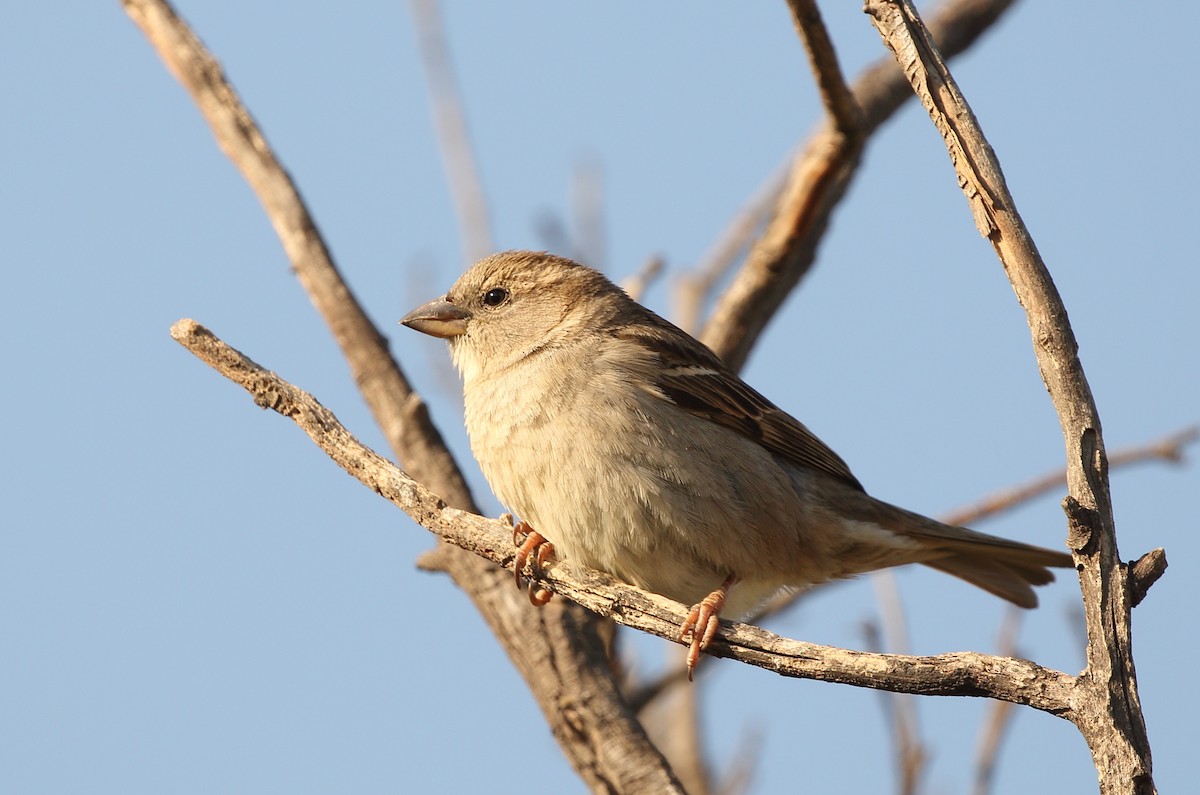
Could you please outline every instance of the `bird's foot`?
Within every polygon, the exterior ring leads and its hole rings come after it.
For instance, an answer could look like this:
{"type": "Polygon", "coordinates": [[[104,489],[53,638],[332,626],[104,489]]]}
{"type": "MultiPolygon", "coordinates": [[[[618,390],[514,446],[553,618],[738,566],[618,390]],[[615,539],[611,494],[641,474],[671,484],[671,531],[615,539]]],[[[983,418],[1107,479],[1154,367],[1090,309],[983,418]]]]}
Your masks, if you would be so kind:
{"type": "Polygon", "coordinates": [[[725,602],[729,589],[736,583],[736,577],[730,575],[721,586],[692,607],[687,617],[681,626],[680,640],[690,642],[686,660],[689,681],[691,681],[701,653],[714,637],[719,626],[719,616],[725,602]]]}
{"type": "MultiPolygon", "coordinates": [[[[531,563],[530,569],[533,576],[539,577],[543,574],[545,566],[553,554],[554,546],[539,533],[522,520],[514,526],[514,545],[518,547],[513,564],[515,577],[518,589],[522,587],[522,574],[527,563],[531,563]]],[[[528,585],[529,600],[536,606],[542,606],[549,602],[553,595],[550,591],[536,586],[531,580],[528,585]]]]}

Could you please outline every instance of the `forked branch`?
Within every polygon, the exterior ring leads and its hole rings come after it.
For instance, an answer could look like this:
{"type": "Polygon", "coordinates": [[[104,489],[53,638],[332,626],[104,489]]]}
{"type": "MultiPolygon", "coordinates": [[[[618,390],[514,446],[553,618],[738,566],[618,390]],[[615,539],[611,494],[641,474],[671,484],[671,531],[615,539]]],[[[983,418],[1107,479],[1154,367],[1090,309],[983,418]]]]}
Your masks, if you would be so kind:
{"type": "MultiPolygon", "coordinates": [[[[719,299],[700,337],[732,367],[739,370],[776,311],[812,266],[820,240],[857,170],[866,139],[913,96],[903,74],[889,58],[869,67],[853,82],[848,100],[837,87],[841,80],[834,57],[821,46],[823,31],[810,3],[793,3],[793,15],[809,53],[829,116],[794,158],[791,170],[772,217],[729,287],[719,299]],[[858,108],[857,115],[846,107],[852,101],[858,108]]],[[[947,57],[966,51],[1012,5],[1014,0],[958,0],[941,6],[929,24],[947,57]]]]}

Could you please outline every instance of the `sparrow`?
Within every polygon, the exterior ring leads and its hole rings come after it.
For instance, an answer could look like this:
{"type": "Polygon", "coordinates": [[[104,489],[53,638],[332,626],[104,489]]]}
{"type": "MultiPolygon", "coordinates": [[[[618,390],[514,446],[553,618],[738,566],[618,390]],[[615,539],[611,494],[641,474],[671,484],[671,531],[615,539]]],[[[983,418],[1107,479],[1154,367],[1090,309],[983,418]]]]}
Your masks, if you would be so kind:
{"type": "MultiPolygon", "coordinates": [[[[516,528],[521,547],[514,563],[518,582],[528,557],[539,567],[551,557],[569,559],[692,607],[679,637],[688,644],[688,677],[719,627],[719,616],[742,617],[780,589],[797,589],[882,568],[917,563],[951,574],[1024,608],[1037,606],[1033,587],[1053,581],[1052,569],[1074,565],[1069,554],[948,525],[871,497],[841,458],[801,423],[745,383],[704,344],[634,300],[601,273],[568,259],[543,252],[507,251],[484,258],[467,270],[444,296],[416,308],[399,322],[410,328],[446,340],[463,382],[466,425],[473,453],[496,497],[522,520],[516,528]]],[[[545,603],[548,592],[532,593],[534,603],[545,603]]]]}

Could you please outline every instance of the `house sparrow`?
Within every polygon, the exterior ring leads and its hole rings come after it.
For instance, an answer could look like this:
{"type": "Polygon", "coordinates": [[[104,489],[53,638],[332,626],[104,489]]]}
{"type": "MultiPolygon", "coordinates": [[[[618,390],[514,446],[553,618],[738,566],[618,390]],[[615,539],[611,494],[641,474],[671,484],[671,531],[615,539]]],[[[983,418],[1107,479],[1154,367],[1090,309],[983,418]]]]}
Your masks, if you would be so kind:
{"type": "MultiPolygon", "coordinates": [[[[554,553],[694,607],[680,634],[689,642],[689,674],[716,631],[720,614],[740,617],[782,588],[800,588],[885,567],[918,562],[960,578],[1025,608],[1038,604],[1032,587],[1054,580],[1047,567],[1071,567],[1070,555],[943,524],[870,497],[842,459],[799,422],[747,385],[701,342],[631,299],[601,273],[559,256],[512,250],[485,258],[465,272],[445,296],[412,310],[400,323],[447,341],[464,382],[465,417],[472,450],[497,497],[533,528],[515,564],[518,578],[527,558],[544,538],[553,544],[554,553]]],[[[540,565],[549,547],[541,547],[534,559],[540,565]]]]}

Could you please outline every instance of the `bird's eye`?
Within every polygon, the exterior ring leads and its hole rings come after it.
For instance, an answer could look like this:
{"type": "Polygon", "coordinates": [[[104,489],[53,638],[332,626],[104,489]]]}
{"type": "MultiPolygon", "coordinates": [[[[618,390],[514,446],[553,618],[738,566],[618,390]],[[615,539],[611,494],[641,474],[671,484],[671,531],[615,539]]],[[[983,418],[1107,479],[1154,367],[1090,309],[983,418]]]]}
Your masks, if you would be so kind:
{"type": "Polygon", "coordinates": [[[509,295],[507,290],[503,288],[491,288],[483,295],[483,303],[488,306],[493,307],[499,306],[508,299],[509,295]]]}

